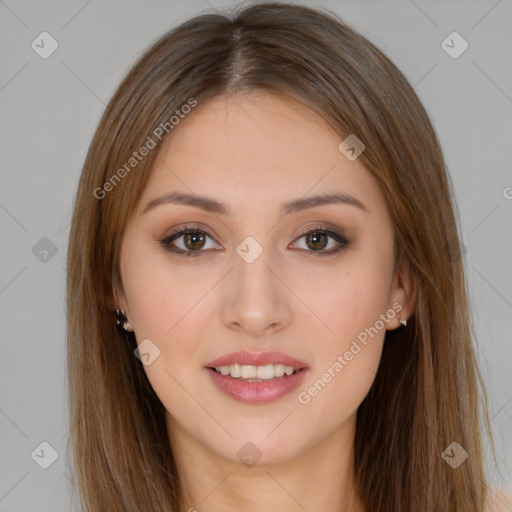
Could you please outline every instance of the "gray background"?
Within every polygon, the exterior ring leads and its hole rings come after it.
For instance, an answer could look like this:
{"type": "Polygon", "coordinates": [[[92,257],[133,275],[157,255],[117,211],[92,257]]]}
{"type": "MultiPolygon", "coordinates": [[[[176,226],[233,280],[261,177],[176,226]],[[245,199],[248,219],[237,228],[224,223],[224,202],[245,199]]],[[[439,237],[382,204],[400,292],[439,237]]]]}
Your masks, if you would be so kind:
{"type": "MultiPolygon", "coordinates": [[[[195,14],[231,6],[237,3],[219,0],[169,1],[44,1],[0,0],[0,150],[1,176],[0,199],[1,253],[0,276],[1,348],[0,375],[0,511],[70,511],[70,480],[65,462],[68,425],[66,388],[64,295],[66,251],[74,192],[92,134],[114,89],[141,51],[165,31],[195,14]],[[30,46],[43,30],[49,32],[59,45],[51,56],[43,60],[30,46]],[[48,469],[42,469],[30,456],[45,440],[60,454],[48,469]]],[[[429,112],[438,133],[456,191],[477,342],[477,352],[490,393],[491,425],[497,442],[498,466],[491,470],[495,485],[512,487],[512,392],[511,379],[512,341],[512,241],[510,223],[512,216],[512,1],[361,1],[302,2],[331,8],[384,51],[408,77],[429,112]],[[469,43],[469,48],[455,60],[446,53],[440,43],[455,30],[469,43]]]]}

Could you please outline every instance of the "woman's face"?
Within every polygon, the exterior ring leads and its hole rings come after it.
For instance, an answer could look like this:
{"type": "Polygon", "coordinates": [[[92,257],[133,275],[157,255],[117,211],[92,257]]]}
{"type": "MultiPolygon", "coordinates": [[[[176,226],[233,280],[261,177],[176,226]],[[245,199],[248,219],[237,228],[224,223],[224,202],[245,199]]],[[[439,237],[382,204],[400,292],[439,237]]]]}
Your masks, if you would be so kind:
{"type": "Polygon", "coordinates": [[[167,423],[171,436],[185,436],[203,448],[233,462],[245,462],[250,457],[261,464],[290,460],[335,434],[353,435],[356,410],[369,390],[376,374],[386,329],[399,327],[396,311],[407,319],[408,277],[404,270],[393,273],[394,253],[392,224],[380,189],[360,160],[338,148],[342,139],[316,114],[302,105],[269,94],[219,97],[198,105],[162,145],[146,187],[123,237],[120,263],[124,292],[116,289],[119,302],[133,326],[150,383],[168,412],[167,423]],[[188,195],[187,204],[158,199],[170,194],[188,195]],[[337,202],[314,201],[315,196],[338,195],[337,202]],[[197,232],[172,236],[184,228],[197,232]]]}

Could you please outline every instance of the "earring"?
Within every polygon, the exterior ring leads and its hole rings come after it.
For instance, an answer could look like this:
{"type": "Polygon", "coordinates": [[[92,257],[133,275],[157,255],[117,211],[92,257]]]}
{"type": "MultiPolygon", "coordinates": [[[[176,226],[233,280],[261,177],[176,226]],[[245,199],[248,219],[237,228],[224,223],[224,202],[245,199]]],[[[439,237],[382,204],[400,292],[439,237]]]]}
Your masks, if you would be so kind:
{"type": "Polygon", "coordinates": [[[117,317],[116,324],[118,326],[122,326],[123,329],[127,331],[132,332],[133,331],[133,327],[129,321],[128,320],[123,309],[116,309],[116,313],[117,317]]]}
{"type": "Polygon", "coordinates": [[[407,327],[407,320],[403,319],[400,319],[400,315],[401,314],[397,313],[398,319],[400,324],[405,327],[406,325],[407,327]]]}

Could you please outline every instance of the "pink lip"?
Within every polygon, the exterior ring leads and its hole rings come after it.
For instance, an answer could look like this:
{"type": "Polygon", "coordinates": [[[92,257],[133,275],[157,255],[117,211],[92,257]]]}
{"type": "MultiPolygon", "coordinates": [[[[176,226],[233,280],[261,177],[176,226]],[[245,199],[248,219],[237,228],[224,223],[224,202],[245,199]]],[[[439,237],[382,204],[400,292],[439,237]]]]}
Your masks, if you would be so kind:
{"type": "Polygon", "coordinates": [[[222,375],[213,369],[209,368],[205,370],[209,373],[217,388],[228,396],[240,402],[247,404],[265,404],[281,398],[300,386],[307,374],[309,370],[302,369],[289,376],[285,376],[268,380],[263,380],[259,382],[249,382],[222,375]]]}
{"type": "Polygon", "coordinates": [[[280,352],[266,352],[253,354],[245,351],[240,351],[227,354],[215,360],[210,362],[205,365],[206,368],[213,368],[223,366],[229,366],[236,363],[244,365],[261,366],[269,364],[282,364],[286,366],[290,366],[296,369],[309,369],[309,366],[305,363],[280,352]]]}
{"type": "Polygon", "coordinates": [[[248,404],[261,404],[271,402],[291,392],[301,384],[309,370],[309,366],[305,363],[282,353],[276,352],[251,353],[244,351],[240,351],[228,354],[208,363],[205,367],[218,389],[235,400],[248,404]],[[215,371],[214,367],[229,366],[236,363],[243,365],[262,366],[269,364],[281,364],[292,367],[297,371],[293,374],[257,382],[250,382],[233,378],[229,375],[225,376],[215,371]]]}

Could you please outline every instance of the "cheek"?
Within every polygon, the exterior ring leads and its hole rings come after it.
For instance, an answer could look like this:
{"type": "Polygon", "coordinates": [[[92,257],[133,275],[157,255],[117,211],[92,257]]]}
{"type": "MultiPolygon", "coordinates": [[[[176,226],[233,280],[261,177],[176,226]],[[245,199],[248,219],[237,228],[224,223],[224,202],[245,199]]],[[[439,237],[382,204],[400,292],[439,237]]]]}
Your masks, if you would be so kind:
{"type": "Polygon", "coordinates": [[[163,250],[155,250],[154,244],[142,242],[127,245],[125,255],[121,258],[124,289],[129,300],[130,319],[133,324],[138,345],[147,340],[151,340],[144,345],[152,348],[153,353],[158,355],[151,364],[143,366],[157,394],[162,390],[173,388],[175,383],[170,375],[175,376],[179,382],[184,382],[192,367],[197,368],[201,360],[200,345],[205,333],[208,315],[205,310],[210,302],[205,295],[215,284],[215,276],[202,271],[192,263],[188,267],[174,263],[172,257],[163,250]]]}
{"type": "Polygon", "coordinates": [[[304,408],[304,421],[310,421],[314,418],[322,418],[324,422],[323,428],[335,427],[354,414],[368,392],[374,380],[380,360],[386,329],[386,325],[381,315],[386,317],[392,273],[392,259],[378,256],[379,253],[369,251],[351,259],[344,269],[338,272],[332,271],[328,279],[323,280],[328,300],[323,299],[316,304],[324,306],[322,319],[334,333],[328,333],[320,338],[315,357],[315,367],[299,391],[297,397],[298,401],[304,408]]]}
{"type": "Polygon", "coordinates": [[[371,388],[377,372],[386,330],[379,317],[382,311],[382,298],[376,295],[369,300],[369,296],[360,290],[352,295],[353,301],[343,309],[333,309],[329,321],[337,335],[323,337],[319,342],[318,350],[315,356],[315,366],[311,373],[297,392],[297,401],[302,412],[301,421],[311,427],[313,431],[320,433],[333,430],[353,416],[371,388]]]}
{"type": "Polygon", "coordinates": [[[165,344],[171,341],[182,326],[187,324],[191,315],[197,320],[196,310],[206,292],[215,284],[214,276],[206,274],[203,267],[197,267],[193,262],[189,265],[178,265],[175,257],[160,248],[155,249],[155,243],[142,242],[127,247],[124,265],[123,281],[127,297],[129,297],[129,307],[132,321],[135,327],[138,338],[153,338],[165,344]]]}
{"type": "Polygon", "coordinates": [[[195,270],[193,262],[189,267],[176,265],[164,251],[160,254],[147,250],[142,245],[131,252],[130,257],[126,259],[126,272],[123,276],[126,294],[129,299],[130,312],[138,344],[144,342],[152,354],[151,363],[142,366],[152,387],[168,411],[179,417],[184,410],[191,414],[190,407],[194,405],[189,393],[195,396],[200,396],[195,387],[204,356],[204,348],[201,343],[208,331],[207,321],[210,316],[207,309],[211,307],[212,296],[206,293],[215,285],[218,278],[210,272],[195,270]]]}
{"type": "MultiPolygon", "coordinates": [[[[369,251],[364,253],[360,252],[349,255],[340,264],[334,265],[327,269],[319,269],[312,272],[311,268],[294,273],[299,276],[309,274],[311,278],[309,284],[297,282],[295,288],[300,296],[307,297],[305,301],[327,328],[322,330],[322,346],[331,346],[330,352],[343,349],[349,341],[357,337],[359,333],[374,325],[385,312],[388,306],[392,273],[392,262],[374,252],[369,251]]],[[[378,327],[382,328],[381,322],[378,327]]]]}

